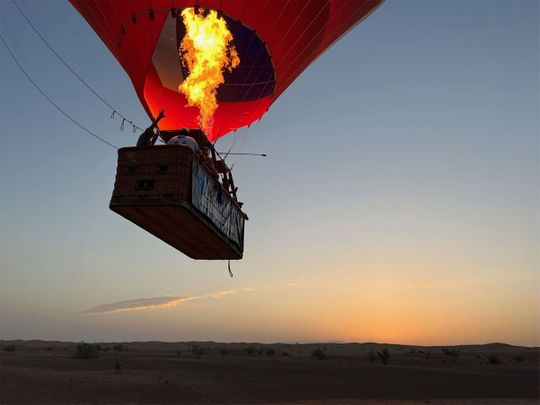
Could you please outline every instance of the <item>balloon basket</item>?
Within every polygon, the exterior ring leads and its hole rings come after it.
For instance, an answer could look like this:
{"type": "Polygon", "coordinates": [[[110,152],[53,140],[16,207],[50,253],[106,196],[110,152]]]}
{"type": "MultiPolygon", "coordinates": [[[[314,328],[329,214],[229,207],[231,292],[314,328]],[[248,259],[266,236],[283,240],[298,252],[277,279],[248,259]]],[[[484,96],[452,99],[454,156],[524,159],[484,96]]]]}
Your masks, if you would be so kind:
{"type": "Polygon", "coordinates": [[[242,258],[244,241],[244,223],[247,218],[239,206],[229,195],[209,168],[188,147],[177,145],[164,145],[149,147],[129,147],[119,149],[116,179],[113,193],[110,204],[110,209],[192,258],[203,260],[233,260],[242,258]]]}

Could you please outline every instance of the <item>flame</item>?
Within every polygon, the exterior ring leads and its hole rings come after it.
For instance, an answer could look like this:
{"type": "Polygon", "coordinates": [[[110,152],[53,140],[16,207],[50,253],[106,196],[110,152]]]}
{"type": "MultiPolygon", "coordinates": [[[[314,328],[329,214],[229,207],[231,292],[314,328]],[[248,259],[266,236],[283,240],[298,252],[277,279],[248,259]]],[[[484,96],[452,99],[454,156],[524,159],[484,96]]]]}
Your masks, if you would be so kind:
{"type": "Polygon", "coordinates": [[[216,93],[218,86],[224,83],[223,73],[226,68],[230,72],[239,65],[240,61],[235,47],[231,44],[233,37],[227,27],[226,22],[223,18],[218,16],[217,11],[210,11],[206,16],[196,13],[193,7],[182,10],[181,14],[186,29],[186,33],[181,43],[179,51],[183,65],[188,68],[189,74],[178,88],[188,99],[188,106],[197,106],[199,110],[199,120],[201,127],[207,134],[211,133],[213,122],[213,115],[218,107],[216,93]]]}

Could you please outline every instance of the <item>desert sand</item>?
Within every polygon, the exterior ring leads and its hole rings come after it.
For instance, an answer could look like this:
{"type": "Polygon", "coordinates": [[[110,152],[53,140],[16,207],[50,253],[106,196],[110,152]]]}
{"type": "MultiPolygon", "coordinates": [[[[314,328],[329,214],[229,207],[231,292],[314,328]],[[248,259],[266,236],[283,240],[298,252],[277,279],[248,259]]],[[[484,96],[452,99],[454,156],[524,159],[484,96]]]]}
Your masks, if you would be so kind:
{"type": "Polygon", "coordinates": [[[103,343],[90,347],[89,358],[73,358],[77,353],[77,343],[35,341],[0,341],[0,403],[5,404],[185,404],[215,403],[362,404],[531,404],[539,402],[539,349],[499,344],[441,347],[371,344],[268,344],[196,342],[167,343],[157,342],[103,343]],[[388,352],[387,364],[383,364],[385,348],[388,352]]]}

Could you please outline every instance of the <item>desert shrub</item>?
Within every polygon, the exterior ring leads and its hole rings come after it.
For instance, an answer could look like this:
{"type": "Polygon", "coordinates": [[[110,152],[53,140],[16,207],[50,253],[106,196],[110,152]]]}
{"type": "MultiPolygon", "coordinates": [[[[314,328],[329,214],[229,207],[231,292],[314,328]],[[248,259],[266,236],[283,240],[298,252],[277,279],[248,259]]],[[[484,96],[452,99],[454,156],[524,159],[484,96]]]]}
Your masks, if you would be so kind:
{"type": "Polygon", "coordinates": [[[431,353],[432,352],[429,351],[425,352],[424,356],[425,360],[430,360],[431,354],[431,353]]]}
{"type": "Polygon", "coordinates": [[[319,360],[324,360],[328,357],[326,355],[321,349],[317,348],[318,349],[313,350],[311,354],[311,356],[319,360]]]}
{"type": "Polygon", "coordinates": [[[266,352],[267,356],[271,357],[275,355],[275,350],[271,348],[269,349],[267,349],[266,352]]]}
{"type": "Polygon", "coordinates": [[[12,344],[5,346],[3,349],[3,351],[8,352],[15,352],[16,350],[16,346],[13,344],[12,344]]]}
{"type": "Polygon", "coordinates": [[[127,347],[121,344],[117,344],[112,347],[112,349],[116,352],[123,352],[127,351],[127,347]]]}
{"type": "Polygon", "coordinates": [[[502,362],[498,356],[494,354],[491,354],[487,356],[487,360],[489,364],[496,365],[502,364],[502,362]]]}
{"type": "Polygon", "coordinates": [[[83,342],[77,344],[75,353],[73,354],[73,358],[82,359],[91,359],[99,357],[99,353],[94,344],[87,343],[83,342]]]}
{"type": "Polygon", "coordinates": [[[287,357],[290,356],[288,352],[284,350],[284,352],[283,350],[281,354],[283,357],[287,357]]]}
{"type": "Polygon", "coordinates": [[[520,355],[517,355],[513,357],[513,360],[516,362],[520,363],[524,362],[525,358],[524,357],[520,355]]]}
{"type": "Polygon", "coordinates": [[[451,357],[452,361],[454,361],[459,357],[460,353],[460,351],[454,348],[442,348],[442,352],[447,356],[451,357]]]}
{"type": "Polygon", "coordinates": [[[193,345],[191,349],[191,350],[193,357],[197,359],[207,353],[207,351],[204,347],[197,345],[193,345]]]}
{"type": "Polygon", "coordinates": [[[370,351],[368,355],[368,358],[371,363],[374,363],[377,359],[378,358],[376,354],[374,353],[376,352],[370,351]]]}
{"type": "Polygon", "coordinates": [[[258,355],[261,356],[264,354],[264,350],[262,348],[258,350],[258,355]]]}
{"type": "Polygon", "coordinates": [[[220,354],[223,356],[227,356],[229,354],[228,350],[222,348],[220,351],[220,354]]]}
{"type": "Polygon", "coordinates": [[[249,356],[255,356],[256,351],[255,348],[254,348],[250,346],[245,349],[246,354],[249,356]]]}
{"type": "Polygon", "coordinates": [[[377,352],[377,354],[382,363],[386,365],[388,363],[391,356],[387,349],[386,348],[381,351],[382,352],[377,352]]]}
{"type": "Polygon", "coordinates": [[[114,363],[114,369],[119,372],[122,370],[123,366],[123,365],[120,359],[116,359],[114,363]]]}

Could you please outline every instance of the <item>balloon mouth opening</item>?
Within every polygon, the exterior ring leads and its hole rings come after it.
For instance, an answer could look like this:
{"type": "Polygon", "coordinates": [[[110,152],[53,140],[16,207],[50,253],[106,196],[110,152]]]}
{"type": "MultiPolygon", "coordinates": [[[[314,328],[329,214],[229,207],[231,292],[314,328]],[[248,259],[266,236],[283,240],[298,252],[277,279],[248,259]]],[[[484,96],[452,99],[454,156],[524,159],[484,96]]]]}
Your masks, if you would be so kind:
{"type": "MultiPolygon", "coordinates": [[[[234,39],[234,46],[241,62],[233,71],[224,70],[224,83],[217,88],[216,96],[219,106],[214,115],[214,129],[207,133],[209,139],[214,140],[243,126],[249,125],[264,114],[272,102],[276,89],[275,67],[266,44],[254,30],[224,13],[217,11],[218,15],[224,19],[234,39]]],[[[146,110],[151,117],[155,117],[161,109],[165,109],[167,117],[160,123],[160,128],[176,129],[185,126],[193,128],[200,127],[199,108],[186,106],[188,101],[179,89],[190,73],[182,62],[181,55],[178,51],[186,34],[186,29],[181,15],[182,9],[177,9],[175,13],[167,13],[151,57],[145,76],[142,97],[146,110]]],[[[214,10],[198,6],[198,12],[206,15],[214,10]]]]}
{"type": "MultiPolygon", "coordinates": [[[[234,39],[234,46],[241,62],[234,70],[224,72],[224,83],[217,88],[217,102],[240,102],[257,100],[274,94],[276,82],[273,62],[265,43],[254,30],[224,13],[217,11],[218,15],[225,20],[228,28],[234,39]]],[[[186,35],[186,29],[181,14],[182,9],[173,14],[169,14],[164,23],[153,53],[151,61],[156,74],[164,88],[178,92],[179,87],[189,75],[189,71],[186,65],[182,63],[181,56],[178,51],[186,35]]],[[[215,10],[199,6],[195,8],[201,15],[206,15],[215,10]]]]}

